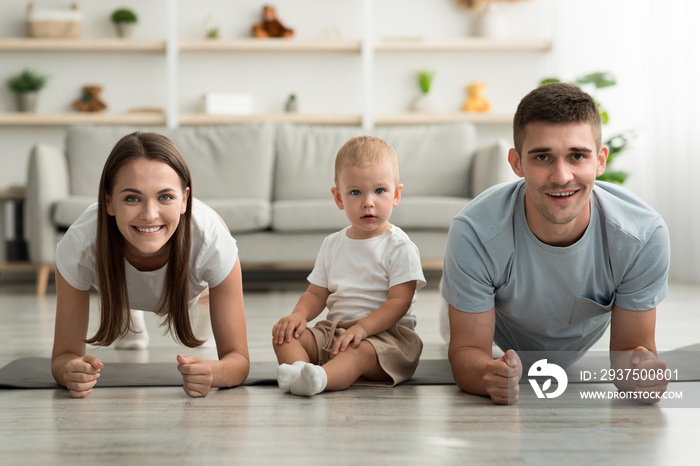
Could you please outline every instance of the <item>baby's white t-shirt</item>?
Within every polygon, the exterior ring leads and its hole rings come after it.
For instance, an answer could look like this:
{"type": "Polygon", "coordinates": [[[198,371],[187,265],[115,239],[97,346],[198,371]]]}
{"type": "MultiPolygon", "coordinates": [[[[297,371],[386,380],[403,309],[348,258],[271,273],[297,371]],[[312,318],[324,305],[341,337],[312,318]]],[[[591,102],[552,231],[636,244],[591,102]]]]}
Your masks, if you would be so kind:
{"type": "MultiPolygon", "coordinates": [[[[332,321],[339,320],[345,321],[363,318],[380,307],[387,300],[389,288],[410,281],[416,281],[416,291],[426,284],[420,261],[418,248],[399,227],[392,226],[379,236],[368,239],[352,239],[347,236],[348,227],[325,238],[316,260],[315,266],[308,278],[309,283],[328,289],[331,294],[327,301],[328,314],[327,319],[332,321]]],[[[416,319],[412,312],[416,298],[415,292],[410,307],[406,314],[398,323],[412,329],[416,326],[416,319]]]]}

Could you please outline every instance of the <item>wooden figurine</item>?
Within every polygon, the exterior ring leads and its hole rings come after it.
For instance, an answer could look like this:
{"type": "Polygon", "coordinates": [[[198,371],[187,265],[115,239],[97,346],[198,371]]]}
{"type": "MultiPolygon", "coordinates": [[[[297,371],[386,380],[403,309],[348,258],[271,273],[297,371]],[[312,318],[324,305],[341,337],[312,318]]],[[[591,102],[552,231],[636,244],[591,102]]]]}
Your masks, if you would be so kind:
{"type": "Polygon", "coordinates": [[[73,102],[73,107],[82,112],[97,112],[105,110],[108,106],[101,100],[100,95],[102,90],[102,86],[90,85],[82,87],[82,94],[80,98],[73,102]]]}
{"type": "Polygon", "coordinates": [[[263,21],[260,23],[254,24],[252,28],[252,36],[258,38],[266,38],[277,37],[288,38],[293,36],[294,32],[293,30],[285,27],[276,17],[276,11],[274,7],[270,5],[264,5],[262,12],[263,21]]]}

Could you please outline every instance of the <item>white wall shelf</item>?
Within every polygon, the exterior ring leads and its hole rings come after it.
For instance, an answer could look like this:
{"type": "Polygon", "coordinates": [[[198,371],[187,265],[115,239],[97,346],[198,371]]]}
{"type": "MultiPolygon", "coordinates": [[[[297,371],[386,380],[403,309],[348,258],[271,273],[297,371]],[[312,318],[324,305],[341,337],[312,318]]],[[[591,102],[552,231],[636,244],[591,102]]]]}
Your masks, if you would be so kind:
{"type": "Polygon", "coordinates": [[[284,122],[304,124],[353,125],[361,125],[361,115],[323,114],[312,114],[290,113],[238,115],[212,115],[201,113],[192,113],[190,114],[181,114],[179,118],[180,125],[185,125],[189,126],[198,125],[215,125],[240,123],[261,121],[284,122]]]}
{"type": "MultiPolygon", "coordinates": [[[[62,126],[78,124],[113,125],[138,125],[161,126],[166,124],[165,115],[161,112],[140,112],[122,114],[100,113],[0,113],[0,126],[62,126]]],[[[243,115],[212,115],[201,113],[187,113],[179,115],[179,124],[185,126],[235,124],[260,121],[285,122],[301,124],[323,124],[356,126],[362,123],[362,115],[328,114],[266,113],[243,115]]],[[[456,113],[429,113],[408,112],[392,114],[378,114],[373,117],[375,125],[428,124],[434,124],[463,121],[479,124],[508,124],[512,122],[512,114],[454,112],[456,113]]]]}
{"type": "Polygon", "coordinates": [[[319,53],[323,52],[342,53],[361,53],[361,41],[323,41],[288,39],[236,39],[234,40],[189,40],[179,41],[179,51],[184,52],[213,52],[217,51],[226,52],[306,52],[319,53]]]}
{"type": "Polygon", "coordinates": [[[24,38],[2,38],[0,41],[0,51],[18,51],[22,52],[41,51],[74,52],[133,52],[164,53],[166,49],[166,41],[151,41],[116,39],[77,40],[71,39],[46,39],[24,38]]]}
{"type": "MultiPolygon", "coordinates": [[[[181,17],[179,0],[166,0],[166,13],[161,20],[166,26],[165,38],[161,40],[121,39],[114,38],[78,39],[0,38],[0,52],[30,53],[35,52],[90,53],[156,54],[164,59],[165,65],[162,78],[167,98],[153,106],[161,108],[156,112],[112,113],[0,113],[0,126],[63,126],[75,124],[165,125],[172,128],[183,125],[229,124],[263,120],[315,124],[360,125],[369,130],[375,125],[443,123],[457,121],[469,121],[478,124],[509,124],[512,120],[512,114],[490,112],[482,114],[459,112],[425,113],[400,112],[384,114],[377,112],[375,98],[378,82],[374,71],[387,60],[394,60],[387,55],[407,53],[474,53],[479,54],[504,53],[544,53],[552,49],[551,39],[493,39],[469,37],[439,38],[387,37],[375,39],[375,0],[360,1],[362,27],[359,39],[319,40],[293,38],[285,39],[264,39],[244,38],[222,39],[182,39],[178,29],[181,17]],[[361,80],[359,87],[362,93],[359,113],[342,114],[320,113],[264,113],[224,116],[182,111],[181,106],[187,99],[180,90],[183,57],[209,53],[234,54],[324,54],[355,55],[361,59],[355,66],[359,67],[361,80]]],[[[63,57],[67,64],[70,57],[63,57]]]]}
{"type": "Polygon", "coordinates": [[[399,39],[385,39],[375,43],[375,51],[380,52],[545,52],[551,50],[552,42],[548,40],[534,40],[492,39],[467,37],[465,38],[427,39],[399,39]]]}
{"type": "Polygon", "coordinates": [[[17,113],[0,113],[0,126],[62,126],[80,124],[127,125],[144,125],[161,126],[166,124],[165,114],[156,112],[130,113],[125,114],[76,112],[72,113],[17,113]]]}
{"type": "Polygon", "coordinates": [[[387,114],[377,114],[374,118],[375,124],[380,125],[428,124],[436,124],[463,121],[478,124],[507,124],[512,123],[513,114],[499,113],[481,113],[459,112],[450,113],[406,112],[407,113],[387,114]]]}

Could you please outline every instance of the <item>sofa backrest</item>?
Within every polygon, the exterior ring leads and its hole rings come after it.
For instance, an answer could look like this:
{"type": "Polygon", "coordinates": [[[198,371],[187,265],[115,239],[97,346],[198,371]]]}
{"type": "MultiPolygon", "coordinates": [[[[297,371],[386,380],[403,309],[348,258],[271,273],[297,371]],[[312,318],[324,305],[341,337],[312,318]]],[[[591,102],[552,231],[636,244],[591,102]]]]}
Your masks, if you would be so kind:
{"type": "MultiPolygon", "coordinates": [[[[436,196],[465,198],[469,196],[470,168],[473,155],[476,149],[476,130],[470,122],[449,124],[390,126],[376,128],[370,133],[387,141],[396,151],[399,162],[400,180],[404,185],[403,196],[436,196]]],[[[339,148],[350,138],[364,133],[361,128],[340,126],[279,124],[277,131],[277,155],[275,165],[274,200],[330,199],[330,189],[334,184],[334,161],[339,148]]]]}
{"type": "MultiPolygon", "coordinates": [[[[159,127],[140,130],[156,132],[170,138],[182,153],[190,168],[193,180],[193,194],[200,199],[233,198],[245,198],[269,201],[272,193],[272,172],[274,153],[274,134],[270,123],[217,126],[183,127],[173,130],[159,127]]],[[[66,147],[69,171],[69,183],[71,195],[96,197],[103,165],[116,142],[125,135],[137,130],[137,128],[122,126],[76,126],[68,129],[66,147]]]]}

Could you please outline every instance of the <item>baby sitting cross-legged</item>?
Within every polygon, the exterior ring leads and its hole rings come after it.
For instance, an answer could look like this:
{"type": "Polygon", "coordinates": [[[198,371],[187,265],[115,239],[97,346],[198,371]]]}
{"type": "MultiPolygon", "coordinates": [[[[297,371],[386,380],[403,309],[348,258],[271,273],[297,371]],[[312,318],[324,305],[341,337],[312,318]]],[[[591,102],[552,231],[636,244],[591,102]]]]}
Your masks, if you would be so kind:
{"type": "Polygon", "coordinates": [[[401,229],[388,223],[392,210],[399,203],[403,186],[399,182],[397,155],[392,147],[380,138],[360,136],[351,139],[340,148],[335,161],[335,186],[331,190],[336,205],[346,213],[351,225],[329,236],[324,241],[309,279],[310,285],[300,298],[292,313],[278,321],[272,331],[274,349],[280,364],[277,370],[278,384],[282,390],[296,395],[311,396],[326,390],[343,390],[361,378],[385,382],[393,386],[412,377],[418,364],[423,344],[414,329],[416,320],[412,313],[417,291],[425,285],[418,249],[401,229]],[[309,329],[306,324],[320,315],[328,307],[328,317],[309,329]]]}

